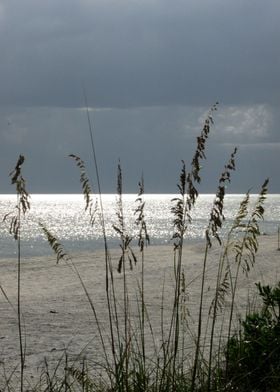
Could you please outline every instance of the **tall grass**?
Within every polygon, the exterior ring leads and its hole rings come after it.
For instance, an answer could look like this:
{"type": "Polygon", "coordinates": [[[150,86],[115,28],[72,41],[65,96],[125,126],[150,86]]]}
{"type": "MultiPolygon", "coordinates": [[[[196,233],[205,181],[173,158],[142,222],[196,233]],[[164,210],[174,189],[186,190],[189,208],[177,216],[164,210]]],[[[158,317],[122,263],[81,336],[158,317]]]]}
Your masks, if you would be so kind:
{"type": "MultiPolygon", "coordinates": [[[[230,159],[220,177],[217,191],[210,214],[209,224],[205,232],[206,241],[203,264],[202,276],[201,283],[200,300],[198,322],[198,329],[197,333],[194,368],[192,378],[192,390],[194,390],[196,372],[200,347],[202,320],[202,314],[205,286],[205,277],[208,254],[209,250],[212,246],[212,242],[211,237],[216,238],[220,246],[221,244],[221,239],[218,230],[222,227],[222,223],[225,218],[223,213],[225,192],[225,187],[227,182],[230,182],[231,171],[235,169],[235,156],[237,151],[236,147],[230,157],[230,159]]],[[[216,302],[214,306],[213,322],[210,343],[209,368],[208,373],[208,390],[210,390],[211,378],[212,355],[213,345],[214,328],[216,317],[216,302]]]]}
{"type": "Polygon", "coordinates": [[[21,297],[21,249],[21,236],[22,220],[27,212],[30,208],[29,193],[26,191],[25,180],[22,175],[22,166],[25,160],[24,156],[20,155],[14,169],[10,174],[11,180],[11,184],[16,186],[17,201],[14,210],[5,215],[3,219],[5,221],[9,220],[9,232],[13,235],[14,239],[17,243],[17,310],[18,332],[19,338],[20,360],[20,391],[22,392],[24,387],[23,383],[25,362],[25,345],[23,331],[21,305],[22,302],[21,297]]]}
{"type": "MultiPolygon", "coordinates": [[[[254,265],[258,248],[259,220],[263,219],[265,198],[267,193],[268,179],[264,182],[253,210],[249,215],[250,193],[244,197],[231,227],[225,236],[220,235],[224,219],[224,200],[226,193],[226,184],[231,181],[231,173],[235,170],[236,148],[231,154],[218,180],[218,186],[209,215],[209,222],[205,230],[205,247],[202,253],[201,280],[196,329],[191,329],[187,293],[187,273],[184,269],[184,249],[189,227],[195,217],[193,213],[199,194],[199,185],[202,179],[201,164],[206,158],[205,150],[213,122],[213,115],[217,108],[216,103],[207,114],[188,172],[186,164],[183,160],[178,183],[178,196],[171,201],[171,211],[173,215],[173,229],[171,257],[173,261],[174,289],[170,312],[166,316],[165,301],[165,282],[155,282],[162,287],[161,298],[160,346],[155,343],[158,332],[151,320],[146,301],[145,275],[149,272],[145,262],[146,248],[150,243],[149,229],[145,214],[144,180],[142,176],[135,202],[134,218],[137,231],[136,236],[128,231],[126,223],[126,213],[123,201],[123,176],[120,161],[117,166],[116,207],[117,222],[113,227],[119,238],[120,252],[117,269],[113,268],[106,231],[98,164],[91,120],[87,109],[87,115],[97,187],[91,185],[84,161],[74,154],[69,155],[79,169],[81,187],[85,203],[85,211],[89,217],[89,224],[94,231],[96,225],[101,225],[104,242],[104,255],[106,306],[108,318],[108,330],[104,330],[95,303],[74,259],[66,252],[61,242],[44,223],[40,221],[40,226],[59,263],[66,263],[78,279],[95,320],[104,361],[100,364],[103,376],[99,378],[84,358],[80,368],[75,361],[71,363],[66,353],[52,370],[45,361],[40,380],[34,387],[33,391],[116,391],[120,392],[145,391],[205,391],[226,390],[231,381],[229,371],[231,353],[229,343],[234,333],[233,322],[238,282],[242,271],[247,275],[254,265]],[[205,319],[205,292],[209,253],[215,239],[220,249],[214,295],[208,309],[208,320],[205,319]],[[229,318],[226,338],[223,342],[221,328],[218,319],[221,315],[229,318]],[[130,286],[130,275],[133,268],[141,271],[134,292],[130,286]],[[116,284],[116,273],[121,276],[122,285],[121,296],[116,284]],[[195,348],[190,350],[187,343],[191,338],[195,348]],[[226,297],[230,302],[229,311],[225,304],[226,297]],[[92,188],[98,189],[95,195],[92,188]]],[[[19,340],[21,369],[20,390],[24,391],[24,373],[25,357],[21,319],[21,248],[20,244],[22,219],[30,207],[29,196],[20,170],[25,158],[21,155],[12,174],[12,183],[16,184],[17,198],[16,213],[5,215],[4,220],[9,222],[9,229],[18,244],[18,312],[19,340]]]]}

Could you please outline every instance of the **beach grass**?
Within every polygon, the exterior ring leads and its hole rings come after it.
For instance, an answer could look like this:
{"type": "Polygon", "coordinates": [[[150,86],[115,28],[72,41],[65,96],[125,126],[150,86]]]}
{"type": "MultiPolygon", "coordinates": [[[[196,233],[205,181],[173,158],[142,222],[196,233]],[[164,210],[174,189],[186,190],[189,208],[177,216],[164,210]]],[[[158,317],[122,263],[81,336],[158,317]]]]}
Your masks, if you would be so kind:
{"type": "MultiPolygon", "coordinates": [[[[117,222],[113,227],[119,238],[120,251],[115,263],[116,250],[112,251],[107,239],[98,164],[89,112],[88,119],[92,148],[97,191],[94,195],[82,158],[70,154],[80,172],[80,181],[90,226],[100,225],[103,233],[104,250],[102,259],[104,272],[102,286],[98,293],[102,299],[96,297],[95,288],[88,285],[88,280],[78,260],[68,254],[60,240],[52,232],[52,228],[40,222],[40,227],[56,256],[57,263],[63,264],[72,271],[81,289],[81,295],[88,304],[88,315],[94,322],[93,336],[87,336],[88,341],[94,340],[95,351],[87,348],[73,354],[67,346],[55,360],[43,359],[35,377],[30,378],[26,371],[28,347],[26,337],[27,331],[24,321],[22,290],[22,277],[21,228],[24,223],[24,218],[31,206],[22,171],[24,157],[20,156],[10,178],[16,187],[17,201],[14,211],[8,212],[4,218],[17,244],[17,311],[19,368],[7,369],[3,360],[1,387],[5,391],[114,391],[118,392],[147,391],[159,392],[164,391],[276,391],[279,383],[279,350],[274,343],[280,339],[279,308],[279,287],[257,285],[263,306],[250,312],[250,298],[246,306],[248,314],[243,314],[237,330],[235,322],[238,317],[236,311],[239,282],[250,274],[254,268],[259,247],[259,221],[263,219],[268,180],[263,181],[256,202],[252,206],[249,192],[244,195],[231,227],[225,236],[220,235],[224,220],[224,201],[226,189],[234,171],[237,152],[235,147],[223,167],[217,183],[217,190],[209,215],[208,225],[205,229],[205,241],[200,248],[200,272],[190,279],[185,260],[188,255],[188,229],[195,217],[193,210],[199,195],[199,185],[202,180],[202,161],[206,159],[205,153],[217,104],[215,104],[207,115],[188,170],[183,160],[177,186],[178,196],[171,201],[173,236],[168,258],[171,279],[168,283],[159,266],[160,260],[153,260],[156,298],[151,298],[148,285],[149,276],[149,228],[145,218],[145,203],[144,178],[140,179],[138,193],[135,198],[135,224],[138,230],[136,237],[129,232],[126,226],[126,212],[123,205],[123,175],[120,161],[117,166],[116,203],[117,222]],[[189,303],[192,279],[198,282],[198,294],[192,308],[189,303]],[[215,271],[210,290],[208,278],[211,268],[215,271]],[[158,306],[158,316],[155,323],[153,306],[151,300],[158,306]],[[261,343],[260,352],[256,353],[256,349],[261,343]],[[263,360],[256,361],[256,355],[263,360]]],[[[12,304],[7,293],[1,285],[2,295],[12,304]]]]}

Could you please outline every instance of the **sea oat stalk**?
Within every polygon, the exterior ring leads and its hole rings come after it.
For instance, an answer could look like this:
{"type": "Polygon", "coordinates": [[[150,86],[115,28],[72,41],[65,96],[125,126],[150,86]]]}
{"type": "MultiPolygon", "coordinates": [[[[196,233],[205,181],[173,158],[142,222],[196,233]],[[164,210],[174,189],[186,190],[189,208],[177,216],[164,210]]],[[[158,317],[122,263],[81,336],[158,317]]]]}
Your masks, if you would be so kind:
{"type": "Polygon", "coordinates": [[[23,384],[25,361],[25,352],[23,340],[22,326],[21,303],[21,237],[22,219],[30,208],[30,197],[26,189],[25,185],[25,181],[22,175],[21,169],[25,159],[23,155],[20,155],[18,159],[17,163],[14,169],[10,174],[11,179],[11,183],[16,186],[17,198],[17,203],[15,207],[15,213],[10,213],[5,215],[3,221],[10,219],[10,234],[12,234],[17,242],[17,307],[18,329],[19,336],[20,356],[20,388],[21,392],[23,392],[24,385],[23,384]]]}

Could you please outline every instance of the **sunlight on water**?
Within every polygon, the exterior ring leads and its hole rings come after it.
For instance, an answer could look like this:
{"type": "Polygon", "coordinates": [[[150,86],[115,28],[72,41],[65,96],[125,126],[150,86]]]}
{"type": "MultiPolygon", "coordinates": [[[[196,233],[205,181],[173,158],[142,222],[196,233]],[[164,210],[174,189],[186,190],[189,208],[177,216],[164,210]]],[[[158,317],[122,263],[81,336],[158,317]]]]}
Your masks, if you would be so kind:
{"type": "MultiPolygon", "coordinates": [[[[101,224],[98,216],[94,227],[89,226],[89,215],[85,213],[83,195],[31,195],[31,208],[23,224],[22,235],[22,244],[25,255],[42,255],[52,253],[39,227],[38,222],[42,222],[65,246],[69,252],[94,250],[103,246],[101,224]]],[[[170,210],[172,206],[172,199],[177,195],[165,194],[145,195],[145,219],[152,244],[170,244],[173,231],[172,221],[173,217],[170,210]]],[[[188,239],[194,241],[203,239],[208,222],[209,214],[215,195],[201,195],[192,214],[193,221],[188,230],[188,239]]],[[[16,252],[16,246],[9,232],[7,223],[2,222],[4,215],[13,210],[16,203],[16,195],[0,195],[0,215],[1,219],[0,232],[0,256],[13,256],[16,252]]],[[[106,235],[111,246],[118,246],[118,236],[112,225],[117,224],[116,205],[117,196],[113,195],[103,195],[102,199],[106,226],[106,235]]],[[[265,206],[265,220],[261,225],[261,230],[267,234],[276,233],[280,220],[280,195],[269,195],[265,206]]],[[[123,195],[126,230],[137,237],[137,228],[135,224],[136,195],[123,195]]],[[[225,230],[230,227],[231,222],[234,217],[240,202],[244,196],[240,195],[227,195],[225,201],[225,208],[224,212],[226,219],[224,225],[225,230]]],[[[257,197],[252,195],[252,206],[257,197]]]]}

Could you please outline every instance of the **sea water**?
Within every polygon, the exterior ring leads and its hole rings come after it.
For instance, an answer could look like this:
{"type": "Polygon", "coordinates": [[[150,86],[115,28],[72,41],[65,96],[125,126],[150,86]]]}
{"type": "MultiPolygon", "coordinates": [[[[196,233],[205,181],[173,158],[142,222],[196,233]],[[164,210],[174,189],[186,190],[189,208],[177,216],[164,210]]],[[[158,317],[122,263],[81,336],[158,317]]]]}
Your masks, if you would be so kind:
{"type": "MultiPolygon", "coordinates": [[[[100,219],[100,206],[97,213],[95,223],[91,226],[88,212],[85,211],[85,203],[83,195],[63,194],[33,194],[29,203],[31,207],[21,222],[21,251],[23,257],[28,257],[51,254],[52,252],[40,227],[39,221],[55,236],[64,247],[68,253],[99,250],[104,246],[102,227],[100,219]]],[[[144,214],[151,245],[172,244],[172,237],[174,230],[173,220],[175,216],[170,212],[175,203],[173,199],[178,195],[166,194],[147,194],[142,197],[145,202],[144,214]]],[[[16,195],[0,195],[0,257],[14,257],[17,253],[17,245],[9,231],[9,220],[16,212],[16,195]],[[4,222],[3,218],[7,213],[11,213],[4,222]]],[[[186,235],[187,241],[203,241],[215,195],[211,194],[199,195],[195,208],[192,211],[192,222],[189,226],[186,235]]],[[[107,240],[110,247],[117,247],[120,243],[119,235],[113,226],[118,224],[117,210],[117,195],[105,194],[102,198],[103,215],[107,240]]],[[[260,222],[260,232],[267,234],[276,234],[280,224],[280,194],[270,194],[265,201],[265,208],[264,221],[260,222]]],[[[125,230],[130,235],[137,237],[139,229],[135,223],[137,216],[135,212],[138,204],[136,195],[126,194],[122,196],[125,230]]],[[[244,195],[231,194],[225,197],[224,208],[225,219],[221,235],[229,229],[244,195]]],[[[250,207],[253,208],[258,195],[251,195],[250,207]]]]}

